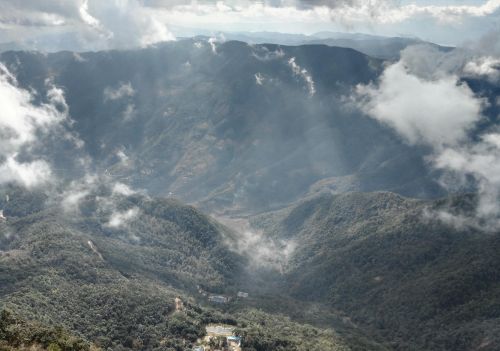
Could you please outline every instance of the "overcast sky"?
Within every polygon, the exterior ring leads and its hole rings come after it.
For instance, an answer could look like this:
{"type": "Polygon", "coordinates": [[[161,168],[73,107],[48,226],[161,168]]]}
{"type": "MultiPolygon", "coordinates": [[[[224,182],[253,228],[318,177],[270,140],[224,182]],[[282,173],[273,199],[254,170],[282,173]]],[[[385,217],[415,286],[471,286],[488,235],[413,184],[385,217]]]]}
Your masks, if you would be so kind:
{"type": "Polygon", "coordinates": [[[310,34],[321,31],[359,32],[392,36],[412,36],[442,44],[457,45],[497,34],[500,27],[500,0],[297,0],[263,0],[259,1],[237,0],[192,0],[0,0],[0,42],[50,42],[56,47],[70,41],[80,49],[115,48],[145,46],[160,41],[173,40],[180,34],[189,33],[227,31],[269,31],[310,34]]]}

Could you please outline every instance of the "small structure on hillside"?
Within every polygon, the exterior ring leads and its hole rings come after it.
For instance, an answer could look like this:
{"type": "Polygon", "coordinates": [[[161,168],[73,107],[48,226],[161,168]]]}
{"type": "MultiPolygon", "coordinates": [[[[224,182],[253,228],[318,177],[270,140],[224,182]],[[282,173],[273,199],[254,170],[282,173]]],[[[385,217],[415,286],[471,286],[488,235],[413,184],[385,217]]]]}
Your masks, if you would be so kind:
{"type": "Polygon", "coordinates": [[[229,298],[225,296],[219,295],[210,295],[208,298],[209,301],[213,303],[224,304],[229,302],[229,298]]]}
{"type": "Polygon", "coordinates": [[[176,297],[174,301],[175,301],[175,311],[180,312],[184,310],[184,305],[182,300],[178,297],[176,297]]]}
{"type": "Polygon", "coordinates": [[[241,292],[241,291],[237,293],[237,296],[241,298],[248,298],[249,294],[245,292],[241,292]]]}
{"type": "Polygon", "coordinates": [[[0,210],[0,222],[6,221],[6,217],[4,215],[3,210],[0,210]]]}
{"type": "Polygon", "coordinates": [[[207,335],[208,336],[218,336],[225,337],[232,336],[235,328],[234,326],[224,325],[219,325],[211,324],[213,325],[208,325],[205,327],[207,335]]]}
{"type": "Polygon", "coordinates": [[[237,336],[228,336],[227,338],[228,346],[233,347],[231,346],[235,346],[240,347],[241,345],[241,337],[237,336]]]}

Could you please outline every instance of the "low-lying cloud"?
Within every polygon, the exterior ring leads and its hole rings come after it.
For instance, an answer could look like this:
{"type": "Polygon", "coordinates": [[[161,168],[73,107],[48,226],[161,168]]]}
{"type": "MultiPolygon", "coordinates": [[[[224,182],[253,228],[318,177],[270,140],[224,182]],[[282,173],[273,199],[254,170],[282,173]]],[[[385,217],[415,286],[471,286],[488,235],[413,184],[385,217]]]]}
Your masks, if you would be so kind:
{"type": "Polygon", "coordinates": [[[291,69],[293,74],[296,76],[301,78],[306,84],[309,95],[310,97],[314,96],[316,92],[315,83],[310,73],[304,68],[303,68],[297,64],[296,59],[297,58],[293,57],[288,60],[288,64],[291,69]]]}
{"type": "Polygon", "coordinates": [[[468,62],[464,67],[463,71],[467,76],[474,77],[484,78],[488,80],[493,83],[500,82],[500,59],[490,56],[479,58],[475,61],[468,62]]]}
{"type": "Polygon", "coordinates": [[[253,229],[247,221],[243,219],[235,219],[223,217],[215,217],[218,221],[233,229],[234,233],[232,237],[226,238],[228,247],[240,254],[248,257],[252,269],[259,268],[272,269],[283,273],[290,258],[296,247],[296,243],[292,240],[276,240],[266,236],[262,230],[253,229]]]}
{"type": "Polygon", "coordinates": [[[29,188],[48,183],[53,177],[50,165],[46,159],[34,157],[30,150],[36,147],[40,137],[47,134],[66,119],[68,110],[62,90],[47,82],[48,90],[45,103],[34,104],[35,98],[32,92],[20,87],[16,79],[4,65],[0,63],[0,103],[2,107],[0,111],[0,183],[6,183],[13,182],[29,188]]]}
{"type": "Polygon", "coordinates": [[[117,229],[125,227],[128,223],[135,219],[139,215],[139,211],[140,212],[138,208],[133,208],[123,211],[113,211],[110,216],[109,220],[106,224],[108,227],[117,229]]]}
{"type": "MultiPolygon", "coordinates": [[[[467,62],[464,55],[440,55],[445,60],[417,60],[428,55],[409,55],[404,51],[399,62],[387,66],[377,82],[373,84],[357,86],[356,100],[359,107],[368,115],[393,129],[409,144],[429,146],[432,152],[428,159],[430,166],[445,173],[440,182],[451,189],[457,189],[461,185],[466,188],[472,178],[479,196],[479,202],[475,218],[465,218],[442,212],[438,217],[455,225],[469,225],[488,230],[500,229],[500,133],[496,130],[489,129],[482,131],[477,128],[479,123],[484,119],[483,113],[488,104],[485,98],[476,95],[460,77],[474,74],[490,80],[496,69],[490,63],[495,61],[488,57],[473,57],[467,62]]],[[[409,48],[413,54],[419,48],[409,48]]]]}
{"type": "Polygon", "coordinates": [[[453,75],[442,77],[438,79],[428,79],[422,78],[409,72],[404,61],[400,61],[387,67],[376,85],[361,85],[357,87],[357,92],[363,101],[362,108],[364,112],[381,122],[388,125],[397,131],[410,144],[425,144],[438,147],[455,144],[465,138],[468,132],[481,117],[482,100],[477,98],[466,84],[460,82],[458,77],[453,75]]]}
{"type": "Polygon", "coordinates": [[[135,90],[130,82],[125,83],[121,82],[117,87],[106,87],[103,92],[104,100],[105,101],[112,101],[121,99],[125,97],[131,97],[135,95],[135,90]]]}

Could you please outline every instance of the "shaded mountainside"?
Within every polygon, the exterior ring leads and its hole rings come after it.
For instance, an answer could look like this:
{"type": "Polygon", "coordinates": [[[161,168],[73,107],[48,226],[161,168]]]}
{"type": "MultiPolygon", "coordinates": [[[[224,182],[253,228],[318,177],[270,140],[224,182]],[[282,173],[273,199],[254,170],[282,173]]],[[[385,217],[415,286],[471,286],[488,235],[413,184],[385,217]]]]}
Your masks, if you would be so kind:
{"type": "Polygon", "coordinates": [[[91,342],[102,349],[123,350],[188,350],[205,334],[205,326],[210,323],[224,323],[233,325],[244,338],[244,350],[350,350],[350,345],[331,329],[324,330],[294,322],[282,315],[265,313],[245,306],[229,314],[195,300],[197,285],[214,292],[236,293],[246,259],[228,250],[223,241],[224,235],[231,235],[228,230],[194,209],[172,200],[153,199],[139,195],[126,196],[113,193],[105,187],[85,196],[78,209],[67,212],[42,195],[11,188],[5,190],[10,201],[1,200],[7,220],[0,223],[0,307],[11,311],[15,316],[44,326],[32,332],[27,328],[16,329],[22,324],[11,322],[7,314],[0,322],[0,350],[16,350],[25,347],[54,350],[88,350],[91,342]],[[130,208],[137,208],[137,214],[117,226],[115,213],[129,213],[130,208]],[[173,301],[179,296],[184,302],[182,311],[177,311],[173,301]],[[61,326],[77,336],[75,340],[60,329],[51,330],[52,326],[61,326]],[[31,199],[30,211],[18,212],[31,199]],[[68,344],[81,341],[81,347],[68,344]]]}
{"type": "MultiPolygon", "coordinates": [[[[78,134],[85,143],[85,152],[90,155],[96,170],[157,194],[173,194],[184,201],[199,204],[210,211],[231,208],[258,211],[290,203],[309,191],[311,186],[328,178],[328,189],[369,191],[383,189],[413,196],[434,196],[442,191],[431,178],[421,156],[425,151],[407,146],[393,132],[349,106],[346,102],[357,84],[365,84],[377,78],[383,67],[383,62],[351,49],[314,45],[292,47],[275,45],[250,45],[240,42],[212,43],[199,39],[186,39],[140,50],[81,53],[63,52],[45,55],[33,52],[4,52],[0,58],[15,75],[22,86],[33,88],[43,97],[48,77],[64,90],[71,117],[76,123],[66,126],[78,134]]],[[[57,155],[56,169],[63,178],[69,174],[67,156],[57,155]]],[[[64,147],[57,147],[59,154],[67,152],[64,147]]]]}
{"type": "Polygon", "coordinates": [[[281,240],[293,241],[297,248],[290,258],[285,272],[283,289],[299,300],[310,300],[322,302],[349,315],[354,323],[391,343],[395,350],[497,350],[500,344],[498,333],[500,329],[500,304],[497,297],[500,292],[500,238],[497,234],[487,234],[469,229],[459,230],[432,219],[432,213],[449,208],[462,212],[474,207],[474,197],[466,196],[432,202],[409,199],[390,193],[349,193],[340,195],[323,195],[275,213],[262,215],[254,220],[255,225],[263,227],[266,234],[281,240]]]}

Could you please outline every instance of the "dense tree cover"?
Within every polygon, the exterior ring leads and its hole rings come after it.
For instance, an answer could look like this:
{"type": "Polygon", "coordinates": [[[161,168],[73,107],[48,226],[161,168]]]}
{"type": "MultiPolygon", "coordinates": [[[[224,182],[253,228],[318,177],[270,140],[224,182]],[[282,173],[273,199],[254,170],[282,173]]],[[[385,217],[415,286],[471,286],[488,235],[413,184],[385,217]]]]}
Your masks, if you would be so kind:
{"type": "Polygon", "coordinates": [[[343,351],[351,350],[351,348],[337,335],[331,330],[321,330],[308,325],[305,325],[292,322],[289,318],[279,315],[270,315],[257,310],[245,310],[237,315],[245,322],[234,332],[243,338],[243,345],[244,350],[253,351],[266,351],[270,350],[283,351],[318,351],[322,350],[343,351]]]}
{"type": "Polygon", "coordinates": [[[313,300],[344,312],[359,326],[372,331],[374,337],[388,341],[396,350],[469,350],[481,346],[481,350],[496,350],[499,344],[500,314],[498,295],[500,291],[500,238],[499,233],[485,232],[464,225],[461,230],[435,219],[438,211],[450,211],[470,215],[476,198],[467,195],[440,201],[421,201],[409,199],[390,193],[351,193],[339,195],[326,195],[308,200],[284,210],[260,216],[254,221],[263,227],[270,236],[295,242],[299,248],[290,258],[281,290],[288,291],[299,300],[313,300]]]}
{"type": "MultiPolygon", "coordinates": [[[[125,196],[114,195],[107,189],[101,189],[83,199],[79,208],[66,212],[51,201],[26,215],[9,215],[6,222],[0,224],[0,305],[29,320],[38,321],[48,326],[59,325],[83,337],[104,350],[144,350],[181,351],[189,349],[205,334],[205,326],[210,323],[222,323],[234,325],[248,340],[248,347],[263,351],[282,350],[314,350],[302,339],[306,335],[316,335],[314,344],[339,346],[341,351],[348,347],[331,331],[325,331],[297,324],[284,317],[256,311],[241,312],[233,311],[222,312],[205,303],[201,306],[193,298],[198,284],[213,290],[234,290],[245,259],[229,250],[223,243],[226,229],[192,208],[171,200],[152,199],[141,195],[125,196]],[[125,211],[131,208],[138,208],[138,215],[119,227],[109,226],[110,216],[115,212],[125,211]],[[175,311],[174,299],[179,296],[184,303],[184,311],[175,311]]],[[[51,345],[42,344],[52,350],[80,350],[66,347],[64,343],[51,345]]],[[[11,334],[2,334],[0,338],[11,345],[11,334]]],[[[9,206],[17,206],[17,196],[10,196],[9,206]]],[[[29,199],[31,194],[25,194],[20,199],[29,199]]]]}
{"type": "MultiPolygon", "coordinates": [[[[238,271],[241,260],[222,245],[222,230],[194,209],[169,200],[154,200],[141,196],[131,197],[115,196],[105,189],[84,199],[79,208],[69,212],[49,202],[38,210],[25,215],[12,211],[7,214],[7,222],[0,223],[0,291],[2,304],[19,314],[48,324],[63,325],[82,334],[103,348],[172,349],[184,350],[185,343],[192,343],[204,333],[200,311],[185,316],[172,318],[174,297],[180,294],[178,290],[194,291],[197,283],[210,286],[230,285],[229,277],[238,271]],[[131,208],[137,208],[137,215],[118,227],[110,226],[109,222],[114,213],[121,213],[131,208]]],[[[10,191],[9,207],[14,209],[20,202],[24,203],[29,194],[18,197],[16,192],[10,191]]],[[[34,202],[39,198],[32,196],[34,202]]]]}
{"type": "Polygon", "coordinates": [[[96,351],[100,350],[80,337],[75,336],[60,327],[48,327],[39,323],[27,322],[15,316],[10,312],[3,309],[0,313],[0,350],[5,351],[37,350],[58,351],[96,351]]]}
{"type": "MultiPolygon", "coordinates": [[[[493,351],[498,343],[500,312],[498,301],[500,240],[496,233],[486,233],[470,228],[459,230],[435,220],[431,214],[444,210],[467,214],[476,207],[474,195],[436,201],[411,200],[389,193],[326,195],[308,200],[286,209],[253,218],[270,238],[294,242],[296,248],[281,272],[253,272],[245,257],[235,253],[226,245],[226,238],[235,234],[192,208],[171,200],[154,199],[141,195],[122,196],[103,188],[84,198],[78,208],[66,213],[53,201],[43,200],[36,194],[22,194],[18,200],[39,202],[29,213],[10,214],[0,225],[0,304],[28,320],[35,320],[48,326],[61,325],[103,349],[122,350],[185,350],[195,345],[204,335],[207,323],[233,324],[248,350],[400,350],[467,350],[478,347],[493,351]],[[212,306],[197,291],[198,284],[208,291],[232,294],[243,285],[250,290],[250,298],[235,301],[226,306],[212,306]],[[109,225],[113,214],[125,212],[137,208],[136,215],[118,226],[109,225]],[[175,312],[174,299],[179,296],[184,301],[185,311],[175,312]]],[[[17,196],[12,196],[6,206],[17,207],[17,196]]]]}

